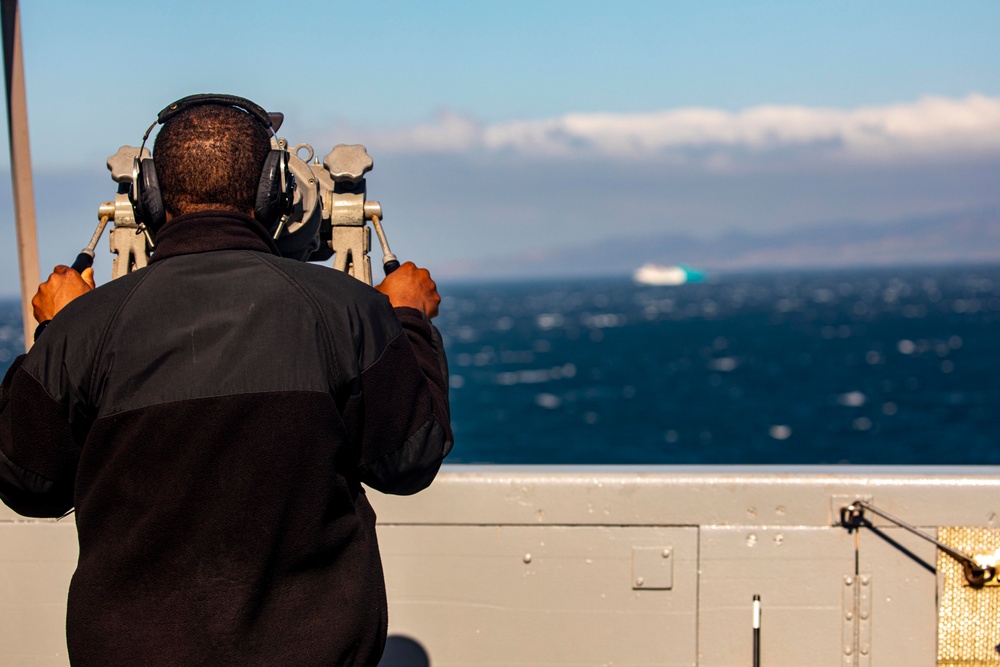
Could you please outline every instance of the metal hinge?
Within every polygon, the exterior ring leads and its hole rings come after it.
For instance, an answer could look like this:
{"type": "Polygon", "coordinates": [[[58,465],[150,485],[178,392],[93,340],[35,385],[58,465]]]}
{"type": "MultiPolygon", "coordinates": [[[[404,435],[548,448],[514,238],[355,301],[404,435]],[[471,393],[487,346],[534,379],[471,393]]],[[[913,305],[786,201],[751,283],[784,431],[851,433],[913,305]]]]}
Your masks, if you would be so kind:
{"type": "Polygon", "coordinates": [[[870,574],[845,575],[843,579],[844,586],[843,592],[842,667],[871,667],[871,642],[872,578],[870,574]]]}

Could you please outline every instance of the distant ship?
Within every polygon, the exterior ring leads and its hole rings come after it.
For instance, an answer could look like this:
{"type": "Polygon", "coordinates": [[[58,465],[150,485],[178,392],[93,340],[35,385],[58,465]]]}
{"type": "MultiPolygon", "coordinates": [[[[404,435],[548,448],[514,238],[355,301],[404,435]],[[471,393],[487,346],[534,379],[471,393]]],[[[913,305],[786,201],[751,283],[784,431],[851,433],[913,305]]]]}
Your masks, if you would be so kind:
{"type": "Polygon", "coordinates": [[[633,274],[633,279],[637,284],[663,286],[671,286],[680,285],[691,282],[701,282],[704,278],[704,273],[682,265],[673,265],[669,266],[655,263],[648,263],[639,267],[633,274]]]}

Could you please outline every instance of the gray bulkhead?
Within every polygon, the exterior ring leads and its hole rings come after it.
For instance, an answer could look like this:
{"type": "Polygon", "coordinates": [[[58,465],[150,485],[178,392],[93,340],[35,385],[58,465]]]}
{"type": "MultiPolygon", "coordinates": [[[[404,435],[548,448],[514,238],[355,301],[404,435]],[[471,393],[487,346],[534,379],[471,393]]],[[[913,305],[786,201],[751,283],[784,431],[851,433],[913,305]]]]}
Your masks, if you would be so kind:
{"type": "MultiPolygon", "coordinates": [[[[761,666],[914,667],[940,665],[938,642],[941,592],[951,584],[934,545],[874,515],[869,526],[852,532],[840,525],[839,509],[861,498],[935,536],[939,527],[971,527],[1000,533],[1000,468],[721,467],[579,468],[551,467],[448,466],[429,490],[412,497],[370,496],[376,509],[390,605],[390,637],[383,665],[659,665],[731,667],[752,665],[753,595],[760,595],[761,666]]],[[[0,665],[66,665],[64,622],[66,592],[77,554],[73,521],[29,521],[1,508],[0,527],[0,665]]],[[[995,610],[1000,587],[987,586],[968,593],[995,610]]],[[[1000,640],[997,618],[991,618],[983,641],[1000,640]]]]}

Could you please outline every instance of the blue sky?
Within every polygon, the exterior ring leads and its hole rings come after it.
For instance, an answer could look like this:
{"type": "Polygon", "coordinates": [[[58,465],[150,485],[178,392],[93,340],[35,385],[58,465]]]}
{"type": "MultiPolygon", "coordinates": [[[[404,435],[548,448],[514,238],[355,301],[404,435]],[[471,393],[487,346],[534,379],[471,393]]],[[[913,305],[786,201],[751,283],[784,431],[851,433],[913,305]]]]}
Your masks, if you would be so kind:
{"type": "MultiPolygon", "coordinates": [[[[386,209],[386,227],[397,253],[456,276],[478,260],[621,235],[679,232],[708,235],[734,229],[779,229],[846,219],[881,222],[917,213],[1000,205],[1000,188],[988,186],[1000,163],[1000,50],[995,45],[1000,3],[992,2],[520,2],[190,2],[30,1],[22,5],[26,74],[43,268],[70,259],[92,234],[98,204],[114,195],[103,161],[122,144],[136,144],[159,108],[192,92],[233,92],[287,115],[281,134],[294,143],[309,142],[322,154],[335,143],[365,143],[376,160],[368,190],[386,209]]],[[[13,239],[4,145],[0,221],[13,239]]],[[[0,292],[13,293],[12,251],[0,270],[0,292]]],[[[97,273],[111,264],[105,249],[97,273]]]]}

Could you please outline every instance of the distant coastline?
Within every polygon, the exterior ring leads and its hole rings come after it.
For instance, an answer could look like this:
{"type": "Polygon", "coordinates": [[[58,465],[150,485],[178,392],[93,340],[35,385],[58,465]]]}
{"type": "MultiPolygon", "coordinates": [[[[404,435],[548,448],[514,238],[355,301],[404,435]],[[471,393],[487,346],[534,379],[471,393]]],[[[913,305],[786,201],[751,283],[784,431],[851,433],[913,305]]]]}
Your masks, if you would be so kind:
{"type": "Polygon", "coordinates": [[[618,238],[568,246],[555,250],[534,250],[529,253],[469,261],[442,263],[431,267],[437,278],[464,282],[469,281],[598,276],[626,276],[645,263],[693,265],[709,273],[750,272],[785,270],[927,266],[967,266],[1000,263],[1000,209],[984,209],[884,222],[832,222],[825,225],[754,234],[738,231],[727,232],[711,238],[701,238],[686,233],[668,233],[632,238],[618,238]]]}

